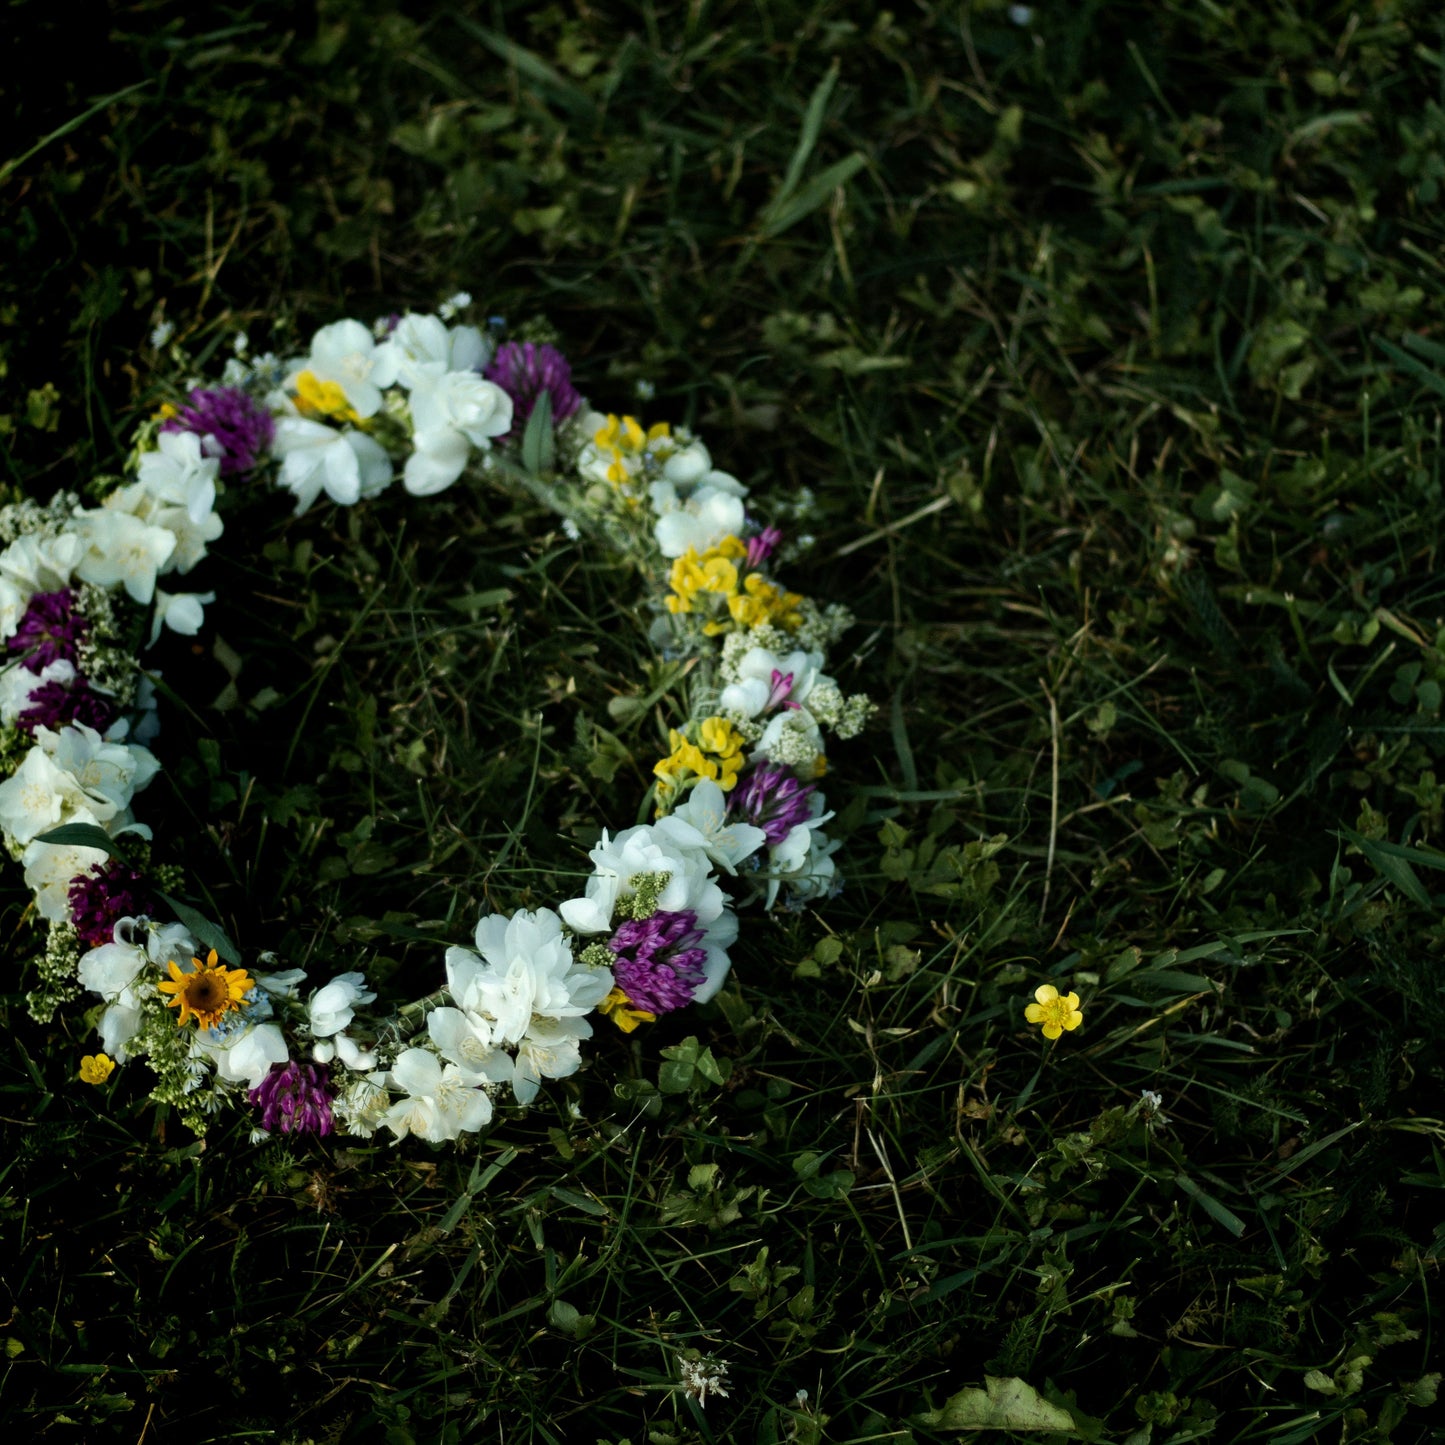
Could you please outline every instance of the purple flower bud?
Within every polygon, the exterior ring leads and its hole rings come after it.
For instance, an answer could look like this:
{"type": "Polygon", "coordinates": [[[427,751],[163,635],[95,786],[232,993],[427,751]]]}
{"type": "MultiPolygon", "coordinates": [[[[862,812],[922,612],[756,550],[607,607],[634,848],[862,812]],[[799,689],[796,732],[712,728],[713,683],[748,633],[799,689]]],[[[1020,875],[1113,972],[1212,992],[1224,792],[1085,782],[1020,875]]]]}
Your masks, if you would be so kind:
{"type": "Polygon", "coordinates": [[[76,610],[76,596],[69,587],[58,591],[33,594],[15,633],[6,643],[9,651],[19,654],[22,665],[31,672],[39,675],[50,663],[60,660],[77,662],[79,645],[89,630],[88,620],[76,610]]]}
{"type": "Polygon", "coordinates": [[[16,727],[32,737],[37,727],[58,730],[70,723],[81,723],[103,734],[117,717],[117,710],[110,699],[94,691],[83,675],[78,674],[69,685],[53,680],[42,684],[29,694],[29,704],[16,718],[16,727]]]}
{"type": "Polygon", "coordinates": [[[508,342],[501,346],[483,374],[486,378],[502,388],[513,399],[513,426],[500,440],[515,438],[524,428],[539,397],[545,393],[551,397],[553,424],[563,422],[580,408],[581,396],[572,385],[570,366],[561,353],[551,346],[508,342]]]}
{"type": "Polygon", "coordinates": [[[761,533],[747,540],[746,562],[750,568],[757,568],[770,558],[773,552],[781,542],[783,534],[778,528],[770,526],[763,529],[761,533]]]}
{"type": "Polygon", "coordinates": [[[263,460],[274,438],[274,422],[269,413],[243,390],[236,387],[221,387],[213,389],[194,389],[189,393],[187,405],[161,425],[161,432],[193,432],[203,439],[202,451],[209,456],[219,457],[221,474],[227,476],[252,471],[263,460]]]}
{"type": "Polygon", "coordinates": [[[659,911],[646,920],[622,922],[607,944],[616,956],[613,966],[614,979],[634,1008],[658,1015],[691,1004],[695,991],[705,980],[706,950],[698,946],[704,935],[693,910],[674,912],[659,911]]]}
{"type": "Polygon", "coordinates": [[[68,897],[71,917],[81,944],[88,949],[112,943],[115,923],[122,918],[148,914],[153,911],[154,901],[141,873],[117,858],[105,864],[93,864],[87,873],[76,876],[69,886],[68,897]]]}
{"type": "Polygon", "coordinates": [[[728,820],[742,822],[764,829],[769,847],[780,844],[795,827],[810,820],[813,816],[811,802],[814,787],[799,781],[789,769],[780,765],[762,764],[744,774],[728,798],[728,820]]]}
{"type": "Polygon", "coordinates": [[[266,1078],[248,1093],[249,1102],[262,1110],[261,1126],[268,1131],[279,1129],[284,1133],[313,1133],[324,1136],[334,1132],[331,1104],[338,1092],[324,1067],[314,1064],[301,1065],[293,1060],[283,1064],[274,1064],[266,1078]]]}

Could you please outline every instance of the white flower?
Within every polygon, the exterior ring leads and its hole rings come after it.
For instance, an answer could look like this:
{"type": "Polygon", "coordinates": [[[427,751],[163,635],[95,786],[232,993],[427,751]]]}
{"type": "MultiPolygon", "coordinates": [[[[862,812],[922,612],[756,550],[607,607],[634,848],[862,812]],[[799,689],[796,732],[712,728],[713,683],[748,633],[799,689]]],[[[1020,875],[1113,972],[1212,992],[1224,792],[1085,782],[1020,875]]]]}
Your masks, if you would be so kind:
{"type": "Polygon", "coordinates": [[[671,482],[664,480],[653,484],[650,490],[654,510],[659,514],[654,527],[654,537],[664,557],[679,558],[691,548],[700,554],[717,545],[726,537],[740,535],[745,521],[745,508],[737,494],[709,485],[700,486],[683,502],[671,482]]]}
{"type": "Polygon", "coordinates": [[[365,978],[361,972],[354,971],[340,974],[317,991],[309,1002],[308,1009],[313,1037],[322,1038],[335,1034],[346,1028],[353,1019],[355,1005],[368,1003],[376,999],[375,991],[367,988],[365,978]]]}
{"type": "Polygon", "coordinates": [[[712,877],[706,852],[690,844],[681,828],[670,832],[667,818],[656,824],[639,826],[625,830],[612,839],[605,829],[600,843],[589,852],[596,871],[587,883],[584,897],[562,903],[561,916],[575,932],[589,934],[609,931],[618,901],[635,893],[639,882],[665,874],[668,881],[657,892],[657,909],[664,911],[692,910],[704,926],[716,919],[723,910],[724,895],[712,877]]]}
{"type": "Polygon", "coordinates": [[[536,1097],[541,1078],[564,1078],[576,1073],[581,1065],[580,1039],[592,1036],[591,1026],[584,1018],[536,1019],[518,1047],[512,1084],[515,1097],[520,1104],[529,1104],[536,1097]]]}
{"type": "Polygon", "coordinates": [[[805,707],[796,707],[775,713],[754,745],[749,761],[754,764],[760,761],[768,761],[792,768],[806,776],[813,770],[824,749],[823,739],[816,720],[805,707]]]}
{"type": "Polygon", "coordinates": [[[386,1085],[387,1075],[383,1072],[375,1072],[363,1077],[349,1078],[332,1105],[333,1117],[346,1133],[356,1137],[369,1138],[382,1123],[392,1099],[386,1085]]]}
{"type": "Polygon", "coordinates": [[[562,920],[551,909],[521,910],[509,919],[500,915],[483,916],[476,927],[476,942],[481,958],[461,948],[447,950],[448,989],[464,1012],[494,1021],[490,1043],[516,1044],[528,1030],[535,1016],[556,1019],[580,1016],[593,1010],[610,991],[613,981],[609,970],[577,965],[562,930],[562,920]]]}
{"type": "Polygon", "coordinates": [[[70,774],[84,791],[87,805],[105,822],[129,806],[134,794],[144,789],[159,772],[159,762],[148,749],[133,744],[106,740],[92,727],[74,722],[56,731],[41,727],[36,730],[36,739],[51,755],[58,766],[70,774]]]}
{"type": "Polygon", "coordinates": [[[472,446],[488,449],[491,439],[510,430],[514,411],[511,398],[501,387],[472,372],[448,371],[437,378],[423,378],[412,391],[411,402],[415,450],[405,465],[404,484],[412,495],[432,495],[450,486],[462,473],[472,446]]]}
{"type": "MultiPolygon", "coordinates": [[[[24,880],[35,895],[37,906],[42,916],[52,923],[69,921],[69,886],[77,876],[88,873],[94,865],[107,863],[109,852],[77,845],[45,843],[35,839],[25,847],[21,860],[25,868],[24,880]]],[[[82,809],[65,818],[65,822],[100,824],[94,814],[82,809]]]]}
{"type": "Polygon", "coordinates": [[[150,336],[150,343],[153,348],[158,349],[162,348],[168,344],[174,335],[176,328],[173,322],[164,319],[153,327],[150,336]]]}
{"type": "Polygon", "coordinates": [[[375,342],[369,329],[359,321],[346,319],[321,328],[313,337],[310,355],[303,369],[308,370],[320,381],[334,383],[340,387],[351,409],[362,419],[370,418],[379,410],[382,400],[381,391],[372,378],[377,359],[375,342]]]}
{"type": "Polygon", "coordinates": [[[54,762],[44,748],[35,745],[26,754],[19,767],[0,787],[0,826],[9,842],[23,844],[75,817],[85,806],[87,799],[78,782],[54,762]]]}
{"type": "Polygon", "coordinates": [[[249,1089],[257,1088],[270,1072],[273,1065],[287,1063],[289,1055],[284,1035],[279,1025],[273,1022],[263,1022],[251,1026],[238,1038],[230,1036],[220,1043],[207,1038],[200,1031],[193,1037],[191,1048],[192,1058],[210,1057],[220,1078],[229,1082],[243,1084],[249,1089]]]}
{"type": "Polygon", "coordinates": [[[234,336],[231,343],[233,352],[239,357],[244,357],[249,349],[249,341],[248,334],[244,331],[238,331],[234,336]]]}
{"type": "Polygon", "coordinates": [[[391,459],[377,442],[360,432],[350,429],[340,432],[320,422],[298,416],[282,416],[276,419],[274,451],[283,460],[279,483],[297,495],[296,514],[305,512],[323,490],[338,504],[349,505],[383,490],[393,478],[391,459]]]}
{"type": "Polygon", "coordinates": [[[187,506],[161,500],[140,481],[111,492],[104,500],[103,507],[133,516],[153,527],[163,529],[173,535],[175,546],[170,558],[159,570],[160,576],[173,571],[186,573],[205,557],[208,543],[216,541],[224,532],[224,523],[214,511],[207,511],[194,518],[187,506]]]}
{"type": "Polygon", "coordinates": [[[204,606],[215,602],[215,592],[204,593],[172,594],[158,588],[155,595],[155,610],[147,646],[153,646],[159,638],[163,625],[180,635],[195,636],[204,622],[204,606]]]}
{"type": "Polygon", "coordinates": [[[795,651],[781,655],[760,646],[748,650],[731,670],[732,679],[721,692],[719,703],[722,712],[750,719],[787,703],[803,704],[814,689],[823,684],[836,685],[821,672],[825,660],[823,652],[795,651]]]}
{"type": "Polygon", "coordinates": [[[709,1395],[728,1399],[729,1370],[726,1363],[709,1354],[695,1359],[684,1357],[679,1359],[679,1378],[684,1394],[696,1399],[700,1407],[704,1406],[709,1395]]]}
{"type": "Polygon", "coordinates": [[[149,963],[146,950],[139,943],[123,941],[121,936],[129,933],[134,920],[120,920],[115,929],[115,941],[89,950],[79,959],[78,976],[82,986],[100,995],[108,1005],[97,1024],[103,1048],[119,1062],[125,1062],[129,1044],[139,1030],[142,1020],[142,1000],[137,984],[149,963]]]}
{"type": "Polygon", "coordinates": [[[704,851],[713,863],[731,875],[736,873],[738,865],[766,843],[766,830],[741,822],[728,823],[726,796],[715,781],[701,778],[691,789],[686,802],[674,810],[670,818],[692,829],[696,835],[696,840],[687,835],[676,835],[704,851]]]}
{"type": "Polygon", "coordinates": [[[293,1000],[299,996],[299,985],[307,976],[304,969],[294,968],[270,973],[253,972],[252,976],[258,986],[273,998],[293,1000]]]}
{"type": "Polygon", "coordinates": [[[438,312],[443,319],[450,319],[457,311],[470,305],[473,299],[471,293],[464,290],[455,293],[442,302],[438,308],[438,312]]]}
{"type": "Polygon", "coordinates": [[[87,548],[75,570],[80,579],[102,587],[123,586],[132,600],[147,606],[152,600],[158,573],[172,557],[177,545],[176,534],[162,527],[150,525],[130,513],[107,507],[77,513],[76,526],[87,548]]]}
{"type": "Polygon", "coordinates": [[[54,536],[31,533],[19,537],[0,553],[0,582],[7,583],[19,599],[0,589],[0,600],[7,625],[0,629],[5,637],[12,634],[31,596],[38,592],[56,591],[69,585],[75,569],[86,551],[86,543],[77,532],[67,531],[54,536]],[[13,611],[13,621],[8,621],[13,611]]]}
{"type": "Polygon", "coordinates": [[[197,952],[197,943],[187,929],[179,923],[165,924],[152,924],[146,942],[147,954],[151,961],[159,967],[163,967],[172,961],[182,961],[192,958],[197,952]]]}
{"type": "Polygon", "coordinates": [[[417,1047],[401,1052],[390,1071],[390,1082],[409,1096],[390,1107],[380,1120],[400,1138],[413,1133],[434,1143],[457,1139],[461,1133],[479,1131],[492,1120],[492,1101],[482,1089],[469,1084],[455,1064],[443,1064],[433,1053],[417,1047]]]}
{"type": "Polygon", "coordinates": [[[338,1056],[347,1068],[359,1072],[374,1070],[378,1061],[376,1053],[365,1049],[345,1033],[338,1033],[328,1038],[317,1041],[312,1048],[312,1056],[318,1063],[329,1063],[338,1056]]]}
{"type": "Polygon", "coordinates": [[[139,484],[159,502],[184,507],[191,521],[199,526],[214,508],[220,463],[218,459],[203,455],[201,438],[192,431],[160,432],[157,437],[157,449],[141,455],[138,466],[139,484]]]}
{"type": "Polygon", "coordinates": [[[514,1067],[511,1056],[493,1042],[493,1021],[482,1013],[447,1007],[435,1009],[428,1017],[428,1033],[443,1059],[457,1065],[470,1083],[492,1082],[505,1083],[511,1079],[514,1067]]]}
{"type": "Polygon", "coordinates": [[[489,348],[481,332],[476,327],[466,326],[448,329],[437,316],[409,314],[402,318],[387,340],[377,349],[374,379],[382,388],[398,383],[409,390],[438,379],[449,372],[478,372],[488,359],[489,348]]]}
{"type": "Polygon", "coordinates": [[[768,881],[765,907],[772,908],[781,885],[786,884],[790,890],[789,901],[794,906],[831,893],[836,871],[832,855],[841,847],[841,841],[830,839],[819,830],[835,814],[823,811],[823,795],[815,791],[810,800],[812,818],[795,826],[783,840],[770,851],[766,872],[768,881]]]}

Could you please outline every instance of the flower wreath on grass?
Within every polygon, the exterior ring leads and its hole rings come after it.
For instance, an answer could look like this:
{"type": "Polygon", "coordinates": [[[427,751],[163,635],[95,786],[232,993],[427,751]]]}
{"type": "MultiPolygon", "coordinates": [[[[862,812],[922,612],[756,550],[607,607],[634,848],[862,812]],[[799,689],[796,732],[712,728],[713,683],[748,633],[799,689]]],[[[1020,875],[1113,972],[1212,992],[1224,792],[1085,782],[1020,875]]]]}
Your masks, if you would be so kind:
{"type": "Polygon", "coordinates": [[[87,508],[74,493],[0,506],[0,829],[49,929],[28,1007],[41,1023],[87,990],[95,996],[101,1050],[80,1061],[79,1079],[102,1084],[117,1064],[143,1057],[158,1078],[150,1097],[173,1105],[198,1132],[229,1102],[255,1108],[258,1132],[415,1135],[439,1142],[484,1129],[503,1090],[526,1105],[545,1079],[574,1074],[597,1014],[625,1030],[715,995],[728,973],[741,903],[800,905],[838,888],[824,796],[825,732],[852,737],[873,709],[827,676],[826,652],[853,620],[842,606],[820,607],[777,583],[769,567],[782,535],[748,513],[745,486],[713,466],[707,446],[688,430],[590,411],[553,346],[500,342],[500,326],[452,325],[461,296],[435,314],[339,321],[318,330],[305,357],[245,359],[244,338],[217,384],[196,383],[139,428],[125,478],[87,508]],[[440,494],[470,469],[531,492],[563,515],[569,536],[596,535],[638,562],[658,601],[650,641],[668,656],[692,659],[687,706],[655,771],[655,822],[602,834],[583,895],[548,908],[480,918],[472,948],[448,948],[442,989],[383,1015],[362,972],[345,972],[306,994],[304,972],[249,969],[222,930],[173,896],[178,870],[153,866],[133,800],[157,774],[155,688],[140,656],[166,628],[194,636],[215,594],[165,591],[159,581],[191,572],[224,531],[215,505],[227,487],[271,477],[304,513],[321,495],[351,506],[399,481],[415,497],[440,494]]]}

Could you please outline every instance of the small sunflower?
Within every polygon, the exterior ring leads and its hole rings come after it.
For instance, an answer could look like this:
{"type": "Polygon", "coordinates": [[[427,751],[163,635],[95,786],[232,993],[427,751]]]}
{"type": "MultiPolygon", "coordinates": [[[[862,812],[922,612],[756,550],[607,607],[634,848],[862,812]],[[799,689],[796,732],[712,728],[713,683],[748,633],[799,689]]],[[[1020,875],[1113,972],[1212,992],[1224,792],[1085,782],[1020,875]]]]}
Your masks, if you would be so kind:
{"type": "Polygon", "coordinates": [[[167,1001],[167,1007],[180,1007],[177,1027],[183,1027],[193,1016],[201,1029],[215,1027],[226,1014],[242,1006],[255,984],[243,968],[230,969],[218,963],[217,951],[211,949],[204,963],[192,957],[192,969],[184,970],[174,960],[168,961],[169,981],[161,981],[157,986],[160,992],[172,995],[167,1001]]]}

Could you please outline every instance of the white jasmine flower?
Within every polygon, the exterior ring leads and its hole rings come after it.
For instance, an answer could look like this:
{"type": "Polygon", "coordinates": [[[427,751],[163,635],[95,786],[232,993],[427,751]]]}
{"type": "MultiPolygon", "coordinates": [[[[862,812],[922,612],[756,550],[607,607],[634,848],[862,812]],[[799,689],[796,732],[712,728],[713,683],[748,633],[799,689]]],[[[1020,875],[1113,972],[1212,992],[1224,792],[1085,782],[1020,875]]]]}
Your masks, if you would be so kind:
{"type": "Polygon", "coordinates": [[[625,829],[613,839],[605,829],[600,843],[589,852],[596,871],[586,884],[585,896],[561,904],[561,916],[575,932],[589,934],[610,931],[618,900],[633,896],[640,881],[666,876],[667,881],[658,888],[656,907],[663,911],[693,911],[704,926],[717,918],[723,911],[724,895],[712,877],[707,855],[700,847],[690,845],[681,829],[669,833],[667,818],[656,824],[625,829]]]}
{"type": "Polygon", "coordinates": [[[476,327],[465,326],[448,329],[438,316],[409,314],[402,318],[387,340],[377,349],[375,378],[381,387],[399,384],[410,391],[426,383],[436,381],[449,372],[465,373],[479,371],[489,358],[489,345],[476,327]]]}
{"type": "Polygon", "coordinates": [[[481,957],[456,947],[447,951],[448,990],[464,1012],[494,1021],[489,1043],[517,1044],[537,1017],[556,1019],[578,1017],[593,1010],[613,987],[610,971],[577,964],[562,930],[562,920],[550,909],[520,910],[509,919],[500,915],[483,916],[476,927],[476,944],[481,957]]]}
{"type": "Polygon", "coordinates": [[[162,501],[140,481],[115,490],[104,499],[103,507],[131,515],[153,527],[160,528],[174,535],[175,547],[168,561],[158,570],[161,575],[174,571],[189,572],[207,553],[207,544],[218,539],[224,531],[224,523],[214,511],[204,512],[195,520],[186,506],[162,501]]]}
{"type": "Polygon", "coordinates": [[[172,557],[176,547],[176,535],[165,528],[149,525],[130,513],[107,507],[80,512],[76,518],[77,529],[87,547],[75,570],[80,579],[102,587],[124,586],[132,601],[148,606],[152,600],[158,573],[172,557]]]}
{"type": "Polygon", "coordinates": [[[74,723],[55,731],[42,727],[36,730],[36,740],[52,757],[57,767],[70,776],[82,791],[85,805],[103,822],[109,822],[129,806],[134,794],[146,787],[159,771],[159,762],[149,750],[129,743],[108,741],[86,724],[74,723]]]}
{"type": "MultiPolygon", "coordinates": [[[[35,895],[38,909],[44,918],[53,923],[69,920],[69,886],[77,876],[87,873],[94,865],[107,863],[109,852],[77,845],[43,843],[37,837],[26,846],[21,856],[25,883],[35,895]]],[[[82,808],[65,818],[65,822],[99,824],[99,819],[82,808]]]]}
{"type": "MultiPolygon", "coordinates": [[[[77,780],[55,762],[43,747],[33,745],[15,771],[0,787],[0,827],[10,843],[25,844],[65,822],[77,820],[89,801],[77,780]]],[[[87,820],[99,822],[94,814],[87,814],[87,820]]]]}
{"type": "Polygon", "coordinates": [[[155,610],[147,646],[153,646],[159,638],[163,625],[180,635],[193,636],[199,632],[204,620],[204,607],[214,602],[216,597],[214,592],[199,594],[172,594],[158,588],[155,595],[155,610]]]}
{"type": "Polygon", "coordinates": [[[202,440],[194,431],[160,432],[156,438],[157,449],[142,454],[138,466],[139,484],[159,502],[184,508],[193,524],[201,525],[214,508],[220,463],[218,459],[203,454],[202,440]]]}
{"type": "Polygon", "coordinates": [[[580,1040],[592,1036],[591,1026],[584,1018],[536,1019],[518,1046],[512,1083],[514,1095],[519,1104],[527,1105],[535,1099],[541,1078],[565,1078],[578,1071],[581,1065],[580,1040]]]}
{"type": "Polygon", "coordinates": [[[308,370],[320,381],[334,383],[341,388],[348,404],[358,417],[365,419],[375,415],[382,403],[381,390],[372,378],[376,362],[376,346],[371,331],[359,321],[348,319],[333,323],[318,330],[313,337],[310,355],[302,369],[308,370]]]}
{"type": "Polygon", "coordinates": [[[482,1013],[447,1007],[435,1009],[428,1017],[428,1034],[443,1059],[457,1065],[472,1084],[487,1082],[504,1083],[511,1080],[514,1069],[512,1057],[493,1042],[495,1021],[482,1013]]]}
{"type": "Polygon", "coordinates": [[[79,960],[78,977],[82,986],[100,995],[108,1005],[98,1023],[103,1049],[121,1063],[126,1061],[129,1045],[139,1030],[142,1020],[141,978],[149,964],[146,951],[140,944],[124,940],[135,920],[125,919],[116,924],[114,942],[87,951],[79,960]]]}
{"type": "Polygon", "coordinates": [[[257,1088],[270,1072],[273,1065],[287,1063],[289,1052],[280,1026],[274,1022],[261,1022],[248,1027],[240,1036],[230,1035],[220,1042],[208,1038],[200,1031],[192,1038],[191,1051],[193,1058],[210,1057],[219,1077],[228,1082],[243,1084],[249,1089],[257,1088]]]}
{"type": "Polygon", "coordinates": [[[514,411],[511,398],[501,387],[472,372],[449,371],[434,379],[422,379],[413,390],[411,399],[415,449],[405,466],[404,485],[415,496],[433,495],[454,483],[465,467],[471,446],[488,449],[492,438],[510,430],[514,411]]]}
{"type": "MultiPolygon", "coordinates": [[[[21,598],[19,605],[21,613],[34,593],[55,591],[69,585],[75,570],[86,552],[86,542],[77,531],[65,531],[53,536],[36,533],[25,534],[0,551],[0,579],[12,585],[21,598]]],[[[13,624],[5,636],[14,631],[13,624]]]]}
{"type": "Polygon", "coordinates": [[[365,978],[361,972],[355,971],[338,975],[314,994],[307,1007],[313,1036],[323,1038],[337,1033],[346,1028],[353,1019],[355,1005],[368,1003],[376,999],[375,991],[367,988],[365,978]]]}
{"type": "Polygon", "coordinates": [[[354,430],[339,431],[320,422],[298,416],[280,416],[276,421],[274,452],[283,459],[279,483],[297,495],[296,515],[306,512],[323,490],[340,505],[349,505],[383,490],[393,478],[392,463],[383,448],[369,436],[354,430]]]}
{"type": "Polygon", "coordinates": [[[390,1071],[390,1082],[408,1096],[390,1107],[380,1120],[400,1138],[413,1133],[434,1143],[456,1139],[464,1132],[477,1132],[490,1122],[493,1112],[491,1100],[483,1090],[468,1083],[455,1063],[443,1065],[436,1055],[416,1047],[401,1052],[390,1071]]]}
{"type": "Polygon", "coordinates": [[[712,779],[701,779],[691,789],[684,804],[674,809],[670,817],[676,822],[691,828],[696,835],[695,841],[690,836],[674,834],[704,851],[712,862],[730,875],[736,874],[738,864],[749,857],[766,843],[766,830],[741,822],[727,822],[727,797],[712,779]]]}
{"type": "Polygon", "coordinates": [[[328,1063],[339,1057],[344,1066],[356,1072],[367,1072],[375,1069],[378,1061],[376,1053],[365,1049],[345,1033],[337,1033],[329,1038],[319,1040],[313,1045],[312,1056],[317,1063],[328,1063]]]}
{"type": "Polygon", "coordinates": [[[304,969],[295,968],[267,973],[252,972],[252,976],[258,986],[267,992],[272,998],[293,1000],[299,997],[299,984],[305,980],[307,976],[304,969]]]}

